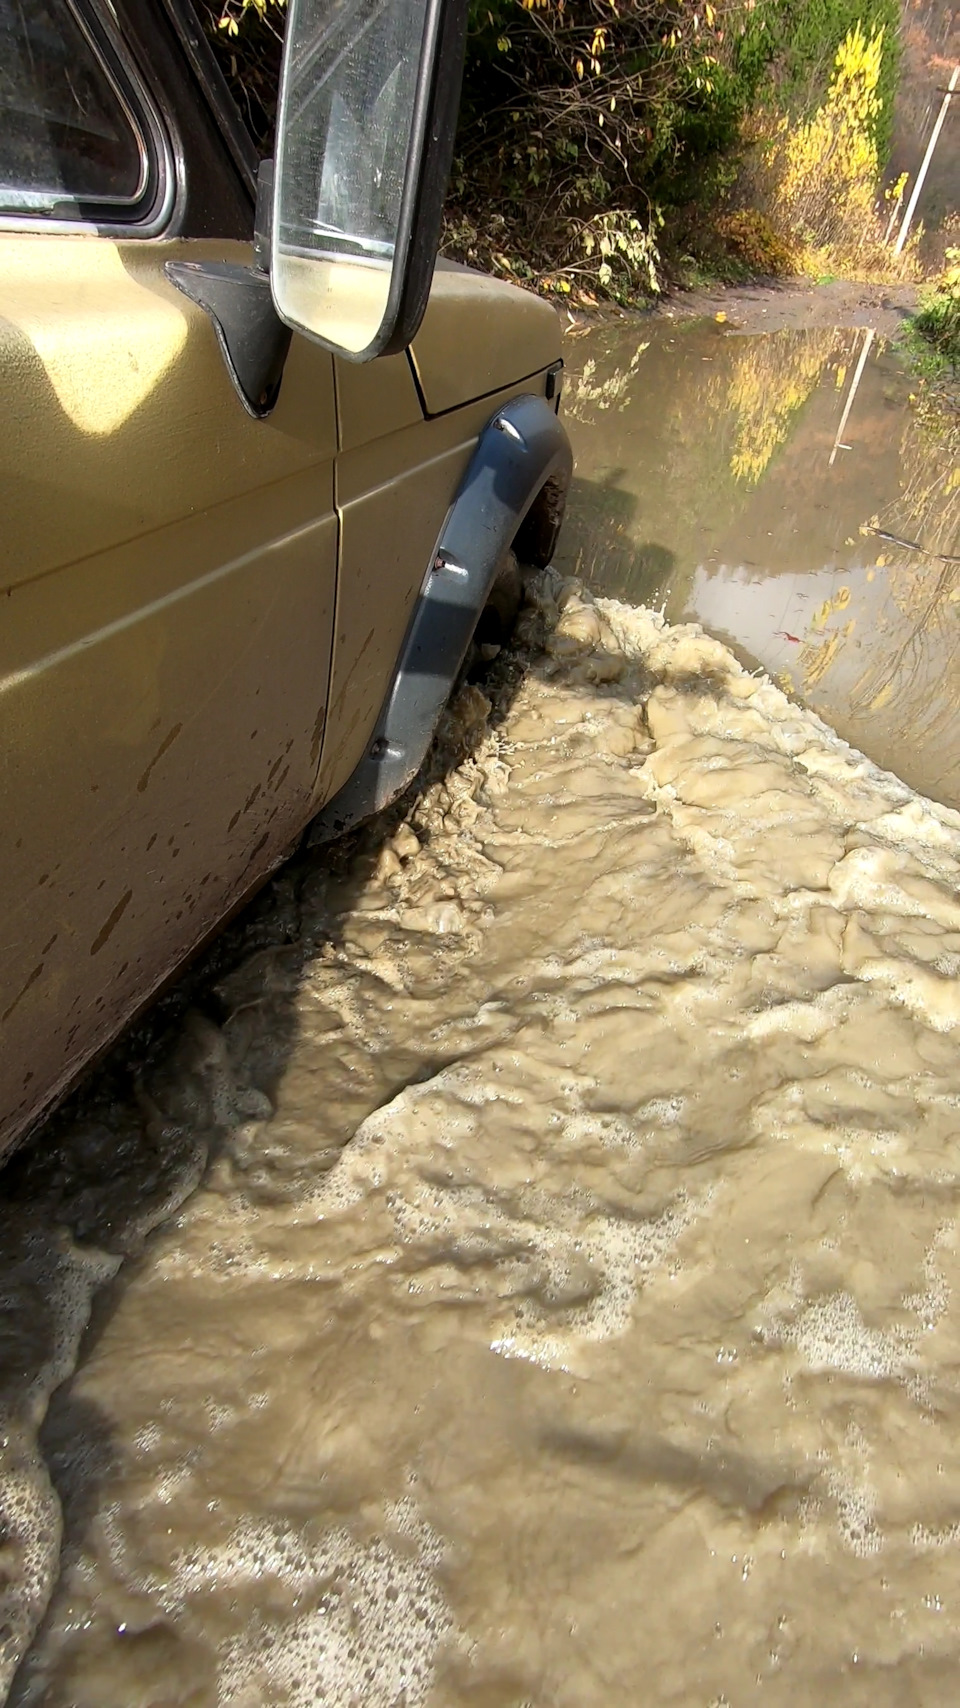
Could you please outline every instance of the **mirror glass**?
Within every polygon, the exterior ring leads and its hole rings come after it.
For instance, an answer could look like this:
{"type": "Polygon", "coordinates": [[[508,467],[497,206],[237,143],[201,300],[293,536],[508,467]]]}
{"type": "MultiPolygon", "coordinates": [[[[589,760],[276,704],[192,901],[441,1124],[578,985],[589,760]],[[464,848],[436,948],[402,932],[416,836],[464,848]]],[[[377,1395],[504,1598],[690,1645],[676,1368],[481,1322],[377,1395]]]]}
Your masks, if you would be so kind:
{"type": "Polygon", "coordinates": [[[279,114],[271,267],[273,293],[278,311],[287,322],[349,355],[374,354],[387,314],[401,222],[405,183],[418,172],[422,125],[416,123],[429,0],[292,0],[287,28],[279,114]]]}

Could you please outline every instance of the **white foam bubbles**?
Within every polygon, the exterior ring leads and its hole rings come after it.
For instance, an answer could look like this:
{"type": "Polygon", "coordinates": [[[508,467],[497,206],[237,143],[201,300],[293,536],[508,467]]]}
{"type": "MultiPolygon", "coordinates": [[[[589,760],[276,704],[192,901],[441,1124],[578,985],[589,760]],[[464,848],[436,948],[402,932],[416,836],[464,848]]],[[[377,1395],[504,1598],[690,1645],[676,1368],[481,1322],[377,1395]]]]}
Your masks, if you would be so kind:
{"type": "Polygon", "coordinates": [[[409,1496],[385,1507],[383,1533],[363,1538],[344,1526],[331,1527],[317,1537],[292,1526],[264,1521],[241,1523],[226,1543],[214,1550],[196,1550],[181,1556],[168,1602],[173,1608],[188,1601],[197,1609],[208,1594],[252,1597],[249,1617],[241,1634],[227,1641],[219,1656],[218,1701],[224,1708],[252,1708],[268,1701],[282,1701],[285,1708],[361,1708],[422,1708],[431,1694],[440,1650],[456,1641],[458,1630],[437,1577],[444,1546],[409,1496]]]}

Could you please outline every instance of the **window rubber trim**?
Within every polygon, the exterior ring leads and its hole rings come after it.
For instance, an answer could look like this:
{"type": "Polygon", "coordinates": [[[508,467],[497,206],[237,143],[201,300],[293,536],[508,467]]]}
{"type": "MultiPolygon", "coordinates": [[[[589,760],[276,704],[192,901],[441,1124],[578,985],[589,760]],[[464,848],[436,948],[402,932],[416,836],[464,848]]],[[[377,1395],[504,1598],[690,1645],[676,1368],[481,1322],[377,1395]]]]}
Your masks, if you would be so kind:
{"type": "Polygon", "coordinates": [[[168,129],[129,48],[107,10],[96,0],[65,0],[120,105],[137,142],[141,160],[141,190],[129,201],[63,196],[60,202],[77,207],[77,218],[65,218],[38,210],[17,210],[0,205],[0,233],[33,232],[65,235],[94,234],[106,236],[147,238],[161,235],[170,225],[177,199],[182,163],[168,129]]]}

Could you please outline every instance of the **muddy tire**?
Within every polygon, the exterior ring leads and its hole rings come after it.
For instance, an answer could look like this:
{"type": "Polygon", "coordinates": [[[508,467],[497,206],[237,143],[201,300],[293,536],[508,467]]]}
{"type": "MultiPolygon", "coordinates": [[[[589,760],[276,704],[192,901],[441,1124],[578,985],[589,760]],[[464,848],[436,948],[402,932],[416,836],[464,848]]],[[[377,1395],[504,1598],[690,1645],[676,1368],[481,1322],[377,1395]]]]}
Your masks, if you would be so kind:
{"type": "Polygon", "coordinates": [[[480,615],[464,664],[461,680],[475,680],[482,673],[491,656],[487,649],[501,647],[510,639],[521,607],[523,590],[522,574],[515,553],[511,550],[506,553],[490,589],[487,602],[480,615]]]}
{"type": "Polygon", "coordinates": [[[492,585],[487,603],[479,619],[475,638],[478,643],[502,645],[510,638],[518,616],[522,599],[523,587],[520,567],[515,553],[510,549],[506,555],[492,585]]]}

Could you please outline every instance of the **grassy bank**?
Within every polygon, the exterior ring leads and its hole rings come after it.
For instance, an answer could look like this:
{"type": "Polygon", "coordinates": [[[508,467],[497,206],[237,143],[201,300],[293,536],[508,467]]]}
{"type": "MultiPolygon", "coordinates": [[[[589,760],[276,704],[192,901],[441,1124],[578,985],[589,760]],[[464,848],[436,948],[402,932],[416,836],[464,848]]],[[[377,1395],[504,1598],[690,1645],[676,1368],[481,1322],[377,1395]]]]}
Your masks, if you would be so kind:
{"type": "Polygon", "coordinates": [[[916,361],[929,375],[960,377],[960,249],[952,248],[947,250],[946,265],[940,277],[921,293],[920,309],[912,321],[909,336],[910,349],[916,361]]]}

